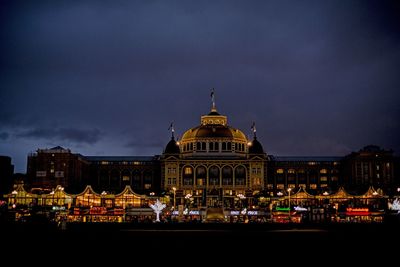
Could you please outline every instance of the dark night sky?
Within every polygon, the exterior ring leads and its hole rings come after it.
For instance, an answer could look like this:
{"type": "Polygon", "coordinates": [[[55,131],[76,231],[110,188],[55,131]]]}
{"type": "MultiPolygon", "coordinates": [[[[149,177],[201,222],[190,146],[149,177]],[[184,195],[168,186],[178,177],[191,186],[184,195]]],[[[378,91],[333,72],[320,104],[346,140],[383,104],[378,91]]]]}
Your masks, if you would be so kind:
{"type": "Polygon", "coordinates": [[[170,136],[168,129],[171,120],[175,121],[177,135],[181,136],[185,130],[199,124],[201,115],[210,112],[210,89],[215,86],[218,111],[228,117],[228,124],[249,134],[252,121],[256,121],[258,137],[269,155],[344,155],[372,143],[399,153],[400,149],[400,72],[400,5],[389,1],[94,1],[8,1],[0,0],[0,154],[11,156],[17,172],[25,172],[27,154],[39,148],[48,148],[59,145],[85,155],[152,155],[161,153],[170,136]]]}

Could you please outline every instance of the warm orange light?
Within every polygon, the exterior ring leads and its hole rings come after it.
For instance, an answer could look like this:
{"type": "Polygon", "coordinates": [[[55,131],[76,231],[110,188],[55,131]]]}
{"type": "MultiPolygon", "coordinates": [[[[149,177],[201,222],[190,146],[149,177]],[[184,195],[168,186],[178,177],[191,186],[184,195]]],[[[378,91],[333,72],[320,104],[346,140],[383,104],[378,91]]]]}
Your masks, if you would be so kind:
{"type": "Polygon", "coordinates": [[[369,210],[369,208],[347,208],[346,211],[349,212],[368,212],[369,210]]]}

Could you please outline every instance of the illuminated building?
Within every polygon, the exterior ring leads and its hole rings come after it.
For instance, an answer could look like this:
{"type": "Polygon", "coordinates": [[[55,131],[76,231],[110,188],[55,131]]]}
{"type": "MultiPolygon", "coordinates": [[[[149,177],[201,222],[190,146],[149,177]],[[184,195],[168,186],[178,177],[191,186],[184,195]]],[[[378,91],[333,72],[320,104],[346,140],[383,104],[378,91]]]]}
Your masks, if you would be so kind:
{"type": "Polygon", "coordinates": [[[321,194],[326,191],[335,192],[342,186],[354,194],[362,194],[371,186],[381,189],[389,195],[400,185],[398,180],[399,160],[393,155],[393,151],[387,151],[375,146],[368,146],[359,151],[343,157],[285,157],[268,155],[257,138],[255,124],[252,125],[253,137],[249,140],[241,130],[230,126],[227,117],[218,113],[213,97],[211,111],[206,115],[201,116],[200,125],[186,130],[179,141],[175,139],[173,125],[171,125],[171,138],[162,154],[147,157],[141,156],[85,156],[73,153],[68,149],[57,147],[49,149],[39,149],[28,157],[27,186],[53,189],[59,184],[72,193],[81,192],[88,184],[100,192],[104,191],[114,194],[121,191],[128,185],[139,194],[172,195],[177,208],[181,205],[193,205],[199,207],[231,207],[256,205],[259,197],[276,197],[278,193],[289,188],[296,190],[303,188],[312,194],[321,194]]]}
{"type": "Polygon", "coordinates": [[[194,206],[223,207],[234,207],[239,200],[237,196],[241,194],[245,196],[249,205],[253,202],[253,197],[264,189],[266,182],[266,167],[267,157],[256,135],[255,124],[253,128],[254,135],[253,140],[248,140],[242,131],[228,125],[227,117],[218,113],[214,101],[211,112],[201,117],[200,125],[186,131],[179,142],[175,141],[173,129],[171,140],[167,145],[161,158],[162,180],[161,186],[167,191],[171,191],[176,188],[177,204],[184,204],[184,197],[188,194],[192,196],[194,206]]]}

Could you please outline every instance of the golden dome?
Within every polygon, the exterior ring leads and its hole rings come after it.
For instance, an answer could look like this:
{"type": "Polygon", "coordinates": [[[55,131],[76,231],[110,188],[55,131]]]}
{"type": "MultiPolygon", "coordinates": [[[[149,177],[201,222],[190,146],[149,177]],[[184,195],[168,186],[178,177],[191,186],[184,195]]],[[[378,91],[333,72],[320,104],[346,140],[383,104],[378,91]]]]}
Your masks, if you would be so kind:
{"type": "Polygon", "coordinates": [[[209,114],[201,117],[201,125],[190,129],[185,132],[182,137],[181,143],[188,141],[192,142],[194,141],[208,139],[219,139],[223,140],[247,143],[248,140],[243,132],[235,128],[231,127],[227,125],[227,117],[219,114],[213,109],[209,114]]]}
{"type": "Polygon", "coordinates": [[[247,139],[243,132],[239,130],[229,126],[215,125],[201,125],[190,129],[185,132],[182,137],[181,142],[190,141],[194,141],[200,139],[210,139],[208,138],[217,139],[224,139],[238,141],[246,142],[247,144],[247,139]]]}

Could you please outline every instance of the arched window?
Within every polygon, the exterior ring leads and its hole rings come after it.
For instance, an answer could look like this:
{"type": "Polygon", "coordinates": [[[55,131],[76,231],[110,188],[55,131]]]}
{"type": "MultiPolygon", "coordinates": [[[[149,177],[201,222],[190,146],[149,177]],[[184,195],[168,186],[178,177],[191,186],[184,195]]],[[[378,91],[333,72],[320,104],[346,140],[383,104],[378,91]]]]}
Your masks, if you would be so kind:
{"type": "Polygon", "coordinates": [[[235,185],[245,185],[246,177],[246,171],[244,167],[242,166],[237,166],[235,170],[235,185]]]}
{"type": "Polygon", "coordinates": [[[202,151],[206,151],[206,142],[201,142],[201,149],[202,151]]]}
{"type": "Polygon", "coordinates": [[[203,166],[198,166],[196,169],[196,173],[197,185],[200,186],[205,186],[206,184],[206,168],[203,166]]]}
{"type": "Polygon", "coordinates": [[[183,184],[186,185],[193,185],[194,176],[194,172],[192,167],[190,166],[185,166],[183,169],[183,184]]]}
{"type": "Polygon", "coordinates": [[[220,184],[219,180],[220,176],[220,171],[218,167],[216,166],[211,166],[209,169],[209,184],[212,185],[218,185],[220,184]]]}
{"type": "Polygon", "coordinates": [[[224,166],[222,169],[222,184],[225,185],[232,185],[233,183],[233,172],[232,168],[228,166],[224,166]]]}
{"type": "Polygon", "coordinates": [[[212,151],[214,150],[214,142],[209,142],[209,150],[212,151]]]}
{"type": "Polygon", "coordinates": [[[219,151],[219,144],[220,143],[216,142],[215,141],[214,146],[215,151],[219,151]]]}
{"type": "Polygon", "coordinates": [[[223,142],[222,145],[222,151],[226,151],[227,149],[227,147],[226,142],[223,142]]]}

